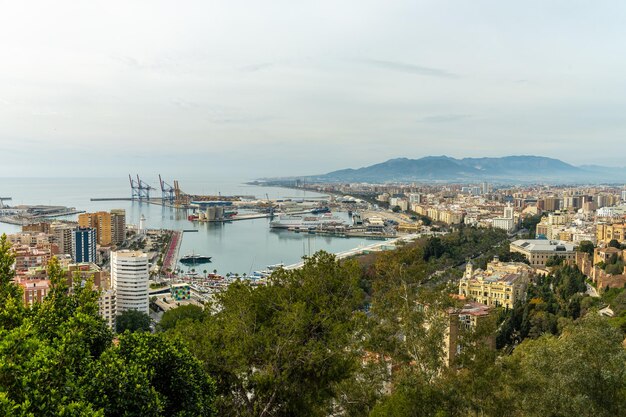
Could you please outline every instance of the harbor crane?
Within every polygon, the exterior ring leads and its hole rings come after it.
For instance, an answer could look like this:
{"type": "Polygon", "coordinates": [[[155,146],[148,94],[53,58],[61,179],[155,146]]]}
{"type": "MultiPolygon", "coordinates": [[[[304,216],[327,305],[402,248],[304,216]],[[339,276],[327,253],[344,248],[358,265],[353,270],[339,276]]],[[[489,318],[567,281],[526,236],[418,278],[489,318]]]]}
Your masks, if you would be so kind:
{"type": "Polygon", "coordinates": [[[139,175],[136,175],[136,181],[129,173],[129,179],[131,187],[131,197],[133,201],[136,200],[142,201],[143,200],[150,200],[150,191],[155,189],[140,179],[139,175]]]}
{"type": "MultiPolygon", "coordinates": [[[[170,185],[163,180],[159,173],[159,181],[162,194],[162,203],[168,202],[172,205],[174,203],[176,194],[176,188],[170,185]]],[[[177,184],[177,180],[173,183],[177,184]]]]}
{"type": "Polygon", "coordinates": [[[174,180],[174,194],[175,198],[174,202],[177,207],[188,205],[191,200],[191,196],[183,192],[180,188],[178,180],[174,180]]]}

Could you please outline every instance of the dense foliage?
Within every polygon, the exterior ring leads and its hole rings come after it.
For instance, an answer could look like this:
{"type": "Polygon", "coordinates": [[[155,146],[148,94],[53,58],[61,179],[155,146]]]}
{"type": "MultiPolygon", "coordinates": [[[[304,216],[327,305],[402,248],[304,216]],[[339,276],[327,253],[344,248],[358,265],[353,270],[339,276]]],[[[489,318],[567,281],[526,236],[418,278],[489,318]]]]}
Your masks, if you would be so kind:
{"type": "Polygon", "coordinates": [[[468,258],[480,266],[497,255],[502,260],[523,261],[509,252],[505,232],[462,227],[449,235],[425,239],[373,257],[370,262],[340,261],[323,251],[306,260],[303,269],[274,272],[267,286],[257,287],[237,281],[206,307],[180,307],[165,313],[157,334],[124,332],[114,344],[111,333],[97,316],[96,294],[89,283],[70,291],[60,279],[58,264],[52,262],[49,269],[54,282],[52,294],[39,306],[23,308],[19,289],[11,283],[11,258],[4,242],[0,249],[0,415],[202,416],[217,413],[224,416],[398,416],[626,416],[626,352],[622,345],[624,334],[621,320],[626,321],[626,290],[611,289],[601,299],[587,296],[585,278],[575,266],[555,265],[548,276],[538,277],[528,288],[527,298],[509,311],[499,309],[472,329],[459,328],[457,354],[449,365],[444,344],[453,315],[448,314],[460,304],[450,296],[468,258]],[[609,320],[596,313],[605,302],[611,305],[617,316],[609,320]],[[491,345],[495,334],[498,348],[491,345]]]}
{"type": "Polygon", "coordinates": [[[202,307],[194,305],[183,305],[176,308],[166,311],[163,315],[158,325],[159,329],[164,331],[172,329],[176,327],[182,320],[201,321],[205,318],[202,307]]]}
{"type": "Polygon", "coordinates": [[[0,240],[0,294],[3,298],[0,308],[0,389],[0,416],[214,416],[213,404],[214,387],[211,379],[181,344],[158,335],[125,333],[114,343],[113,335],[98,314],[98,292],[94,291],[92,281],[68,288],[64,273],[54,257],[48,266],[48,274],[51,281],[51,291],[41,304],[36,303],[30,308],[23,308],[20,288],[11,281],[12,273],[6,265],[12,265],[13,259],[4,235],[0,240]]]}
{"type": "Polygon", "coordinates": [[[146,332],[150,331],[151,319],[146,313],[135,310],[127,310],[119,314],[116,318],[116,333],[123,333],[126,331],[134,332],[141,331],[146,332]]]}
{"type": "Polygon", "coordinates": [[[208,318],[202,321],[182,320],[169,335],[184,339],[193,353],[202,361],[204,368],[216,378],[218,389],[218,403],[220,415],[227,416],[324,416],[334,397],[334,385],[350,377],[357,362],[354,353],[349,348],[354,342],[359,309],[363,304],[362,292],[358,286],[360,271],[354,262],[339,265],[331,254],[319,253],[306,261],[303,268],[291,271],[282,270],[273,274],[269,285],[257,289],[244,282],[231,283],[228,290],[218,296],[216,305],[207,307],[208,318]]]}

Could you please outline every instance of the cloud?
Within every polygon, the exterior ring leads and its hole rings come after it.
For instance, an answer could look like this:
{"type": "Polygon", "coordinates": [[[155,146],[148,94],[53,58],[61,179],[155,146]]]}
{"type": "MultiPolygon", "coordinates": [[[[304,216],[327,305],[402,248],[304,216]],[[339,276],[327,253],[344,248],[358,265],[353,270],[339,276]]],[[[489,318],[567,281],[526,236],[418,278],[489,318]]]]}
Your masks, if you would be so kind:
{"type": "Polygon", "coordinates": [[[243,72],[255,72],[264,70],[272,67],[276,64],[269,62],[265,63],[262,63],[254,64],[242,67],[239,69],[243,72]]]}
{"type": "Polygon", "coordinates": [[[454,122],[470,118],[473,116],[466,114],[443,114],[441,115],[437,115],[424,117],[418,120],[421,122],[432,123],[443,123],[454,122]]]}
{"type": "Polygon", "coordinates": [[[380,68],[394,71],[414,74],[433,77],[456,79],[461,77],[458,75],[441,69],[421,66],[398,62],[373,59],[361,59],[360,61],[367,64],[380,68]]]}

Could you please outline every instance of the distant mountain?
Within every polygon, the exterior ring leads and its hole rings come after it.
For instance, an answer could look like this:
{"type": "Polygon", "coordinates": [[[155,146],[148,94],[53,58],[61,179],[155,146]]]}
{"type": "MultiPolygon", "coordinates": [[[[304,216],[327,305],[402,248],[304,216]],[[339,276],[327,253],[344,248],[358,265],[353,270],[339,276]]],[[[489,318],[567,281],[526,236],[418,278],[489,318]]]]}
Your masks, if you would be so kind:
{"type": "Polygon", "coordinates": [[[369,182],[373,183],[427,181],[470,181],[474,180],[567,183],[581,182],[594,183],[607,182],[614,183],[626,180],[626,169],[595,166],[578,167],[556,159],[538,156],[523,155],[494,158],[466,158],[460,159],[444,156],[429,156],[418,159],[398,158],[381,163],[357,169],[344,169],[324,174],[305,177],[310,180],[329,182],[369,182]]]}

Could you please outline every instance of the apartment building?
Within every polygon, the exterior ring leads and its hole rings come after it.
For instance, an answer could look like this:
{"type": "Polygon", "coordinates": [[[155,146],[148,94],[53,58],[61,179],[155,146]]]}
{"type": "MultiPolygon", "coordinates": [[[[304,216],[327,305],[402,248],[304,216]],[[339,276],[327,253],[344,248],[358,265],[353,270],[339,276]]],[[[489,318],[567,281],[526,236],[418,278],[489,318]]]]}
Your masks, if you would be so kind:
{"type": "Polygon", "coordinates": [[[149,276],[149,269],[148,258],[146,254],[140,251],[123,250],[111,252],[111,277],[112,287],[116,293],[117,315],[128,310],[136,310],[149,314],[148,284],[149,276]]]}

